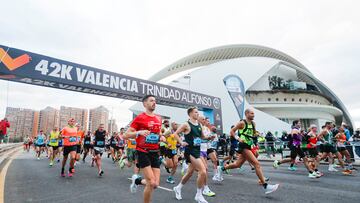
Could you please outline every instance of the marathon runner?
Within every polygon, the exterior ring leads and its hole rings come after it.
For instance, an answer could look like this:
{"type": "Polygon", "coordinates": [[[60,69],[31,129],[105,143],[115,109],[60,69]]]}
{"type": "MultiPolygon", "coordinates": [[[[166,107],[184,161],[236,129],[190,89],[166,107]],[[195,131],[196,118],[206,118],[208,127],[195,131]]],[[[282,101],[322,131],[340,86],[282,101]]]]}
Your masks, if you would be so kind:
{"type": "Polygon", "coordinates": [[[31,138],[27,135],[24,139],[24,144],[23,142],[24,146],[24,151],[25,151],[29,152],[30,148],[30,146],[31,138]]]}
{"type": "Polygon", "coordinates": [[[84,138],[83,147],[84,151],[83,156],[83,163],[85,163],[86,156],[90,153],[89,152],[91,153],[93,152],[90,152],[91,144],[91,131],[88,131],[84,138]]]}
{"type": "Polygon", "coordinates": [[[144,194],[144,198],[143,196],[144,203],[147,203],[151,202],[152,196],[153,191],[159,186],[160,180],[160,173],[159,150],[159,142],[165,140],[165,138],[161,136],[161,130],[162,124],[160,116],[155,115],[154,111],[156,107],[156,99],[154,95],[146,95],[142,100],[145,111],[137,116],[131,123],[129,128],[125,134],[125,139],[131,139],[136,138],[136,147],[138,162],[139,167],[143,173],[145,179],[143,179],[135,173],[132,177],[132,183],[130,187],[131,192],[136,192],[137,185],[145,185],[144,194]]]}
{"type": "MultiPolygon", "coordinates": [[[[236,151],[236,149],[238,145],[238,141],[236,140],[234,136],[230,136],[229,141],[230,139],[230,150],[228,156],[225,156],[220,162],[220,166],[224,166],[227,161],[227,164],[231,164],[229,163],[232,162],[236,151]]],[[[231,129],[235,127],[233,126],[231,126],[231,129]]],[[[227,147],[226,145],[225,147],[227,147]]],[[[223,150],[224,152],[224,149],[223,150]]]]}
{"type": "Polygon", "coordinates": [[[163,134],[165,136],[166,140],[166,166],[171,170],[170,173],[169,177],[167,178],[166,182],[171,184],[175,184],[174,177],[174,173],[175,175],[178,163],[178,159],[177,152],[178,152],[177,147],[177,142],[175,138],[173,133],[177,130],[177,124],[174,122],[172,122],[171,125],[171,130],[163,134]]]}
{"type": "Polygon", "coordinates": [[[78,162],[80,161],[80,157],[82,149],[82,145],[83,141],[85,134],[84,136],[84,131],[82,130],[82,126],[80,124],[76,124],[77,130],[77,143],[76,158],[75,167],[77,163],[78,162]]]}
{"type": "Polygon", "coordinates": [[[74,118],[70,118],[68,121],[68,125],[64,127],[61,131],[60,135],[60,139],[63,139],[63,158],[61,172],[61,176],[65,178],[65,166],[69,155],[70,155],[70,159],[68,177],[72,177],[75,172],[74,166],[75,162],[77,146],[77,129],[75,126],[75,122],[76,122],[74,118]]]}
{"type": "MultiPolygon", "coordinates": [[[[250,163],[255,169],[256,174],[260,180],[260,184],[262,184],[266,195],[277,190],[279,186],[279,184],[272,185],[267,183],[259,162],[251,150],[256,133],[255,122],[253,121],[255,116],[254,111],[250,109],[245,109],[245,115],[246,119],[239,122],[235,125],[235,127],[230,130],[230,135],[235,137],[239,141],[237,153],[241,154],[242,158],[250,163]],[[239,136],[235,136],[235,132],[238,130],[239,136]]],[[[219,166],[218,171],[219,178],[222,179],[222,174],[225,169],[219,166]]]]}
{"type": "Polygon", "coordinates": [[[313,170],[321,176],[324,174],[318,171],[318,167],[320,163],[320,157],[317,148],[318,139],[317,138],[317,127],[316,125],[312,125],[311,124],[309,133],[307,134],[308,138],[307,147],[307,151],[309,158],[313,159],[314,165],[313,170]]]}
{"type": "MultiPolygon", "coordinates": [[[[139,173],[139,168],[137,163],[136,148],[136,140],[134,139],[127,139],[126,142],[126,156],[123,155],[119,162],[120,169],[123,169],[126,162],[126,165],[129,169],[134,163],[134,173],[137,177],[139,173]]],[[[136,189],[136,186],[134,185],[130,188],[132,188],[136,189]]],[[[124,137],[125,139],[125,134],[124,137]]]]}
{"type": "Polygon", "coordinates": [[[217,177],[219,177],[217,174],[217,168],[219,164],[219,162],[217,156],[217,152],[218,140],[217,130],[215,126],[207,126],[210,128],[211,132],[211,136],[214,136],[214,138],[209,144],[207,152],[208,157],[211,161],[213,165],[214,176],[213,176],[212,180],[215,181],[220,181],[222,180],[217,177]]]}
{"type": "Polygon", "coordinates": [[[58,128],[59,127],[54,127],[50,134],[48,138],[49,142],[49,146],[50,161],[49,166],[52,167],[54,163],[54,159],[55,159],[58,153],[59,139],[60,141],[59,135],[60,137],[60,132],[58,128]]]}
{"type": "Polygon", "coordinates": [[[186,174],[182,178],[180,182],[177,186],[173,188],[177,200],[181,200],[182,196],[181,192],[182,188],[191,177],[194,171],[198,171],[197,186],[197,191],[194,199],[199,203],[207,203],[203,195],[203,190],[206,183],[206,178],[207,174],[206,172],[206,168],[203,162],[200,157],[201,150],[200,150],[202,139],[209,140],[214,138],[212,137],[208,137],[203,134],[202,126],[198,121],[199,117],[199,113],[197,107],[190,107],[187,111],[189,118],[188,122],[184,123],[174,134],[175,138],[181,146],[185,146],[185,158],[189,165],[186,174]],[[179,136],[180,133],[184,133],[185,141],[183,142],[179,136]]]}
{"type": "MultiPolygon", "coordinates": [[[[208,179],[207,175],[209,171],[208,170],[208,166],[207,162],[208,156],[209,139],[203,139],[201,140],[200,151],[200,158],[203,163],[205,167],[206,171],[205,181],[203,191],[202,190],[203,195],[205,195],[209,197],[212,197],[216,195],[213,191],[211,191],[208,185],[208,179]]],[[[208,119],[203,116],[199,116],[198,120],[201,125],[202,131],[203,134],[206,138],[211,137],[211,132],[209,128],[208,127],[208,123],[209,125],[208,119]]]]}
{"type": "Polygon", "coordinates": [[[100,177],[104,175],[104,171],[102,169],[101,157],[105,150],[105,142],[107,139],[107,133],[105,129],[104,124],[100,124],[97,130],[96,131],[95,130],[93,143],[94,147],[94,160],[96,164],[98,170],[98,174],[100,177]]]}
{"type": "Polygon", "coordinates": [[[344,127],[340,126],[338,130],[339,130],[339,133],[335,136],[336,142],[336,146],[338,151],[341,155],[342,158],[344,156],[346,160],[347,166],[346,165],[346,170],[350,170],[352,167],[352,163],[350,154],[346,147],[347,142],[348,144],[347,139],[345,133],[344,127]]]}
{"type": "Polygon", "coordinates": [[[46,136],[43,132],[43,130],[40,130],[40,132],[35,139],[36,153],[38,161],[39,159],[40,161],[40,156],[43,151],[44,151],[46,143],[46,136]]]}

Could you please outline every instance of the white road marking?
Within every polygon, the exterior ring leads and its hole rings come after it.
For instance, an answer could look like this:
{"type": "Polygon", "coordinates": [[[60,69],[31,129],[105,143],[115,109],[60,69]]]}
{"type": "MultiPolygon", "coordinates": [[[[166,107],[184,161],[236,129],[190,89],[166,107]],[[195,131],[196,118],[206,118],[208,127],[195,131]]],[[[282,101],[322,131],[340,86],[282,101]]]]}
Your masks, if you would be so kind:
{"type": "MultiPolygon", "coordinates": [[[[162,189],[166,191],[173,192],[173,190],[171,189],[160,186],[157,187],[160,189],[162,189]]],[[[128,178],[128,180],[133,180],[130,178],[128,178]]]]}

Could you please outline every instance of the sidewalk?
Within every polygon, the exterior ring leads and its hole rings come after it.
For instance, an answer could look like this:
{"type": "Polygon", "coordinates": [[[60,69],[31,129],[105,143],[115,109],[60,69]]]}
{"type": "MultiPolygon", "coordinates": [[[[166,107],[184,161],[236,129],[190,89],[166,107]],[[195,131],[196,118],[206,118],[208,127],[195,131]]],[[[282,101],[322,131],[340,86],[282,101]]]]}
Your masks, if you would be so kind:
{"type": "MultiPolygon", "coordinates": [[[[272,157],[270,157],[266,155],[268,154],[260,154],[258,158],[259,161],[273,162],[273,161],[282,159],[281,155],[280,154],[276,154],[275,157],[270,156],[272,157]]],[[[359,167],[360,165],[360,159],[356,159],[354,163],[352,164],[355,166],[359,167]]],[[[327,164],[326,162],[322,161],[321,164],[327,164]]]]}

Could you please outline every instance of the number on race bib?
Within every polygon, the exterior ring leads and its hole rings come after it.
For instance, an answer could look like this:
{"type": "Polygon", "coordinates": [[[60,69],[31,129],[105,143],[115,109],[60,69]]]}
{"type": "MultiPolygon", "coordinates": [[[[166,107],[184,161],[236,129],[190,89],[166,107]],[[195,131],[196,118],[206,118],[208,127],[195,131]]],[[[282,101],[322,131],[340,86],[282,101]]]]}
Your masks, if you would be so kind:
{"type": "Polygon", "coordinates": [[[146,138],[145,143],[150,144],[157,144],[159,141],[159,135],[152,133],[146,136],[146,138]]]}
{"type": "Polygon", "coordinates": [[[194,146],[200,146],[202,141],[199,137],[195,137],[197,138],[194,138],[193,143],[194,146]]]}
{"type": "Polygon", "coordinates": [[[77,140],[77,138],[75,137],[70,137],[69,140],[71,142],[76,142],[77,140]]]}

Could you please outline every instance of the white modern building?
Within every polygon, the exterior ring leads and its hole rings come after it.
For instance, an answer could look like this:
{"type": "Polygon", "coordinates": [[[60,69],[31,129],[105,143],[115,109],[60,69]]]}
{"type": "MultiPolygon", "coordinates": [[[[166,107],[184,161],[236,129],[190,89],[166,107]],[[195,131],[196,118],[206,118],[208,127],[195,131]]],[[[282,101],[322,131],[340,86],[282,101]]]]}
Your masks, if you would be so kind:
{"type": "MultiPolygon", "coordinates": [[[[353,127],[353,122],[346,108],[336,95],[324,84],[320,81],[303,65],[295,59],[282,52],[266,47],[254,45],[230,45],[208,49],[191,55],[179,60],[163,69],[149,79],[156,82],[163,82],[172,77],[178,76],[168,84],[170,85],[222,98],[221,99],[223,128],[224,132],[228,132],[231,126],[241,119],[228,90],[234,91],[230,79],[225,86],[224,79],[230,75],[235,75],[241,79],[244,86],[245,108],[254,108],[256,116],[257,129],[262,132],[268,131],[279,132],[290,129],[290,123],[296,119],[301,119],[304,128],[314,124],[321,126],[327,121],[332,121],[340,125],[342,121],[353,127]]],[[[159,106],[156,112],[177,122],[184,122],[187,118],[186,111],[175,107],[159,106]]],[[[130,108],[136,114],[143,109],[142,104],[138,103],[130,108]]],[[[235,103],[243,101],[242,97],[236,96],[235,103]]],[[[241,87],[235,90],[241,93],[241,87]]]]}

